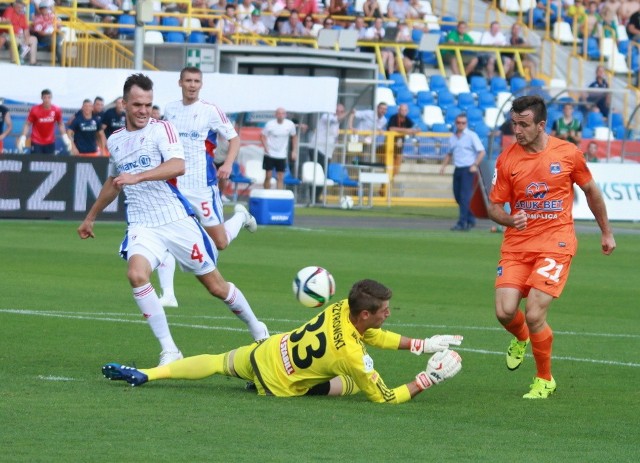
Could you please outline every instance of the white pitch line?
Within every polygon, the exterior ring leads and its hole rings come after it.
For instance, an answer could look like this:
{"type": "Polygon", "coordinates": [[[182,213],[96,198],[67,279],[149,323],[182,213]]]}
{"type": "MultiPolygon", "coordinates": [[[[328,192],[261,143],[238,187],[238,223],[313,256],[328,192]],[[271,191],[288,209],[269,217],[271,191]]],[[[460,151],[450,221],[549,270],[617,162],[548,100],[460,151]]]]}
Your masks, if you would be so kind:
{"type": "Polygon", "coordinates": [[[58,376],[48,376],[40,375],[39,374],[38,379],[50,381],[76,381],[76,379],[74,378],[58,376]]]}
{"type": "MultiPolygon", "coordinates": [[[[145,320],[133,320],[120,317],[129,315],[122,313],[92,313],[88,314],[83,312],[61,312],[15,309],[0,309],[0,313],[40,316],[55,318],[73,319],[125,323],[147,324],[145,320]]],[[[554,356],[553,360],[563,360],[617,366],[640,367],[640,363],[625,362],[561,356],[554,356]]],[[[245,332],[244,328],[240,328],[171,322],[171,326],[198,329],[239,332],[245,332]]],[[[396,324],[389,324],[389,326],[404,326],[454,329],[481,330],[493,331],[502,329],[491,327],[453,326],[439,325],[396,324]]],[[[625,337],[638,338],[638,335],[623,334],[564,332],[557,331],[554,333],[562,333],[570,335],[582,335],[614,337],[625,337]]],[[[491,355],[505,355],[505,351],[495,351],[456,347],[456,350],[491,355]]],[[[196,316],[198,318],[206,318],[216,320],[235,320],[235,317],[196,316]]],[[[302,323],[298,320],[275,319],[263,319],[269,321],[302,323]]],[[[134,313],[130,316],[139,316],[134,313]]],[[[40,379],[48,379],[44,377],[40,379]]]]}

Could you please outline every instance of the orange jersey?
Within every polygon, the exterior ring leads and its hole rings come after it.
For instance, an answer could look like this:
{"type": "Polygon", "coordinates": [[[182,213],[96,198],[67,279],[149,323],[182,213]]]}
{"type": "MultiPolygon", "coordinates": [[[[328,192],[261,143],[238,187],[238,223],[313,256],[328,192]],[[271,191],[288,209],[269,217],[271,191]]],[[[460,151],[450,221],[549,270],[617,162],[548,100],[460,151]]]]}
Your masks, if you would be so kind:
{"type": "Polygon", "coordinates": [[[577,248],[577,241],[573,224],[572,211],[574,196],[574,184],[583,185],[591,181],[592,177],[582,153],[575,145],[550,136],[546,148],[540,153],[528,153],[517,143],[503,151],[497,160],[490,197],[491,202],[497,204],[509,203],[513,214],[519,210],[524,210],[527,215],[527,226],[522,232],[512,227],[507,228],[501,250],[503,252],[520,252],[543,251],[564,254],[575,255],[577,248]]]}

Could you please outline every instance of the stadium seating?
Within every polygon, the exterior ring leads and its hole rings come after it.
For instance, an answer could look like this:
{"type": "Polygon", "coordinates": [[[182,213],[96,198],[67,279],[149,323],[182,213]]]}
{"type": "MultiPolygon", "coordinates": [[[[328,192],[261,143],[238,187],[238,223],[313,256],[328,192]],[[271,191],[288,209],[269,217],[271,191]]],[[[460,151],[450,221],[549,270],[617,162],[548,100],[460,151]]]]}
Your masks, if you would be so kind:
{"type": "Polygon", "coordinates": [[[451,106],[447,108],[447,109],[444,116],[445,116],[445,122],[453,127],[453,126],[455,122],[455,118],[460,114],[464,112],[462,109],[456,106],[451,106]]]}
{"type": "Polygon", "coordinates": [[[435,103],[435,98],[432,92],[430,91],[421,91],[417,93],[416,98],[416,102],[419,106],[423,107],[426,105],[434,105],[435,103]]]}
{"type": "Polygon", "coordinates": [[[191,43],[206,43],[207,41],[207,35],[204,33],[200,31],[194,31],[189,34],[188,42],[191,43]]]}
{"type": "MultiPolygon", "coordinates": [[[[133,39],[135,31],[134,27],[120,27],[118,30],[119,37],[122,39],[133,39]]],[[[118,24],[123,25],[131,26],[135,26],[135,16],[128,14],[121,14],[118,18],[118,24]]]]}
{"type": "Polygon", "coordinates": [[[408,77],[408,87],[411,92],[415,95],[422,91],[429,91],[429,85],[425,74],[421,73],[410,73],[408,77]]]}
{"type": "Polygon", "coordinates": [[[470,91],[478,96],[482,92],[489,92],[489,86],[485,77],[476,75],[472,75],[470,79],[470,91]]]}
{"type": "Polygon", "coordinates": [[[470,92],[470,88],[466,76],[454,74],[450,76],[449,81],[448,87],[450,92],[456,96],[462,93],[470,92]]]}
{"type": "Polygon", "coordinates": [[[484,121],[486,125],[490,128],[498,128],[505,122],[505,118],[503,113],[497,108],[486,108],[484,116],[484,121]]]}
{"type": "Polygon", "coordinates": [[[442,110],[440,106],[432,105],[426,105],[423,107],[422,118],[423,122],[428,126],[431,127],[435,124],[440,123],[444,124],[445,122],[444,116],[442,110]]]}
{"type": "Polygon", "coordinates": [[[495,97],[492,93],[487,90],[479,93],[478,96],[478,108],[485,109],[491,107],[496,107],[496,101],[495,97]]]}
{"type": "Polygon", "coordinates": [[[447,80],[441,75],[435,74],[430,76],[429,83],[429,87],[432,92],[438,93],[444,89],[448,90],[447,80]]]}
{"type": "Polygon", "coordinates": [[[185,36],[182,32],[176,31],[168,31],[170,32],[166,32],[165,38],[165,42],[170,43],[184,43],[185,41],[185,36]]]}
{"type": "Polygon", "coordinates": [[[242,174],[240,166],[237,162],[234,162],[232,166],[232,171],[229,180],[234,184],[233,195],[233,201],[236,202],[238,198],[238,188],[240,184],[246,184],[247,186],[244,191],[249,188],[254,181],[252,179],[242,174]]]}
{"type": "Polygon", "coordinates": [[[474,94],[470,92],[467,92],[458,94],[457,106],[460,107],[463,111],[467,112],[471,108],[476,106],[476,100],[474,94]]]}
{"type": "Polygon", "coordinates": [[[445,88],[446,89],[441,89],[438,93],[437,91],[438,97],[438,105],[442,108],[456,104],[455,103],[455,97],[449,90],[445,88]]]}
{"type": "Polygon", "coordinates": [[[336,163],[329,163],[327,169],[327,177],[332,180],[336,184],[341,186],[352,187],[358,187],[358,182],[350,178],[346,166],[342,164],[336,163]]]}
{"type": "Polygon", "coordinates": [[[591,129],[594,129],[598,127],[602,127],[606,126],[602,113],[598,112],[590,111],[587,115],[586,126],[591,129]]]}
{"type": "Polygon", "coordinates": [[[594,133],[593,137],[595,140],[604,141],[613,140],[614,138],[613,132],[607,127],[602,126],[604,127],[595,127],[594,129],[594,133]]]}
{"type": "Polygon", "coordinates": [[[397,106],[395,98],[391,89],[386,87],[382,87],[378,86],[375,90],[375,106],[382,102],[386,103],[389,106],[397,106]]]}
{"type": "Polygon", "coordinates": [[[525,79],[523,77],[513,76],[510,81],[510,85],[511,93],[517,96],[521,96],[522,95],[518,95],[518,92],[523,89],[527,87],[527,83],[525,79]]]}
{"type": "Polygon", "coordinates": [[[144,34],[144,43],[147,44],[160,44],[164,43],[164,38],[161,32],[156,30],[146,30],[144,34]]]}
{"type": "Polygon", "coordinates": [[[505,78],[498,76],[494,76],[490,82],[490,90],[495,96],[500,92],[504,92],[509,90],[507,82],[505,78]]]}

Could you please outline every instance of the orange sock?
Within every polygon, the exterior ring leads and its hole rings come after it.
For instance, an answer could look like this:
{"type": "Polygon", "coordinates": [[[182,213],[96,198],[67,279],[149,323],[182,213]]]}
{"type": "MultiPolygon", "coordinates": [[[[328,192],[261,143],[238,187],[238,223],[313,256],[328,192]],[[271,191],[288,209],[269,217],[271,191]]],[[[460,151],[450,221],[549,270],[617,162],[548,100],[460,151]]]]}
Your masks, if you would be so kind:
{"type": "Polygon", "coordinates": [[[537,371],[537,376],[546,380],[551,380],[551,360],[553,337],[553,333],[550,327],[547,325],[543,330],[537,333],[531,333],[531,340],[532,352],[536,363],[537,371]]]}
{"type": "Polygon", "coordinates": [[[520,341],[526,341],[529,337],[529,332],[524,313],[518,309],[514,318],[509,324],[505,325],[505,329],[511,333],[520,341]]]}

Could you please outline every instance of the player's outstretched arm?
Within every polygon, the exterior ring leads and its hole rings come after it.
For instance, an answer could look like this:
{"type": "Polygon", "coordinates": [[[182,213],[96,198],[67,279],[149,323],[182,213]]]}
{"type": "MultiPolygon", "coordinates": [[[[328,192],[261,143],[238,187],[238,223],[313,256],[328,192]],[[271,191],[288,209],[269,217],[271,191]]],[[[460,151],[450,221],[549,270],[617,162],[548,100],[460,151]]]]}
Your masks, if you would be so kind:
{"type": "Polygon", "coordinates": [[[585,194],[587,200],[588,206],[593,214],[601,230],[601,240],[602,252],[606,255],[612,254],[616,246],[615,240],[609,222],[605,203],[600,190],[594,180],[592,180],[585,185],[579,186],[585,194]]]}
{"type": "Polygon", "coordinates": [[[114,182],[114,177],[108,177],[103,186],[96,200],[84,220],[78,228],[77,232],[81,239],[94,238],[93,227],[94,222],[98,215],[112,202],[116,199],[121,190],[114,182]]]}
{"type": "Polygon", "coordinates": [[[459,346],[463,340],[463,336],[459,335],[436,335],[429,338],[421,339],[414,339],[404,338],[401,342],[401,347],[403,344],[403,340],[406,339],[409,345],[403,348],[408,349],[416,355],[420,355],[424,353],[432,353],[446,350],[451,346],[459,346]]]}
{"type": "Polygon", "coordinates": [[[183,175],[185,171],[185,163],[184,159],[176,158],[172,158],[156,167],[152,169],[135,174],[122,173],[114,179],[114,184],[120,187],[137,184],[146,181],[159,181],[171,179],[183,175]]]}

